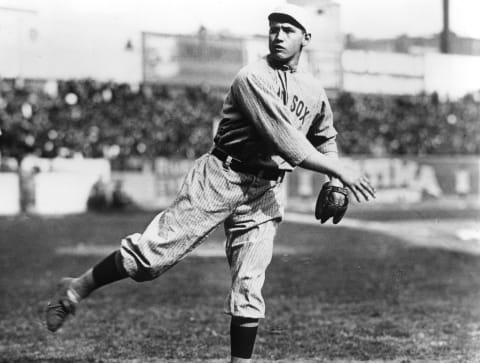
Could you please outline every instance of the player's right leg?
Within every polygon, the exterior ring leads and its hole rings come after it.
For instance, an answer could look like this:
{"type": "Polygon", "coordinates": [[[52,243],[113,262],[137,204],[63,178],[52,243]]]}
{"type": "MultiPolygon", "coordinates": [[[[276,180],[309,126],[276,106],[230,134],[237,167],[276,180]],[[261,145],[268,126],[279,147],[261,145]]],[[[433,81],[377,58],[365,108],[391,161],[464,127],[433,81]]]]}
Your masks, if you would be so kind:
{"type": "Polygon", "coordinates": [[[118,250],[105,258],[92,268],[88,270],[77,278],[63,278],[60,280],[56,295],[48,304],[46,310],[46,320],[47,328],[53,332],[57,331],[63,324],[69,315],[73,315],[80,300],[86,297],[93,291],[104,285],[120,280],[128,276],[121,265],[121,257],[118,250]]]}
{"type": "Polygon", "coordinates": [[[47,327],[52,331],[58,330],[69,316],[74,313],[79,301],[101,286],[119,280],[128,276],[137,281],[152,280],[173,266],[203,241],[212,230],[224,221],[243,200],[245,187],[253,179],[241,175],[224,168],[219,160],[210,154],[206,154],[195,162],[194,166],[186,176],[177,197],[171,206],[156,216],[142,234],[137,233],[126,237],[122,241],[120,250],[109,256],[94,267],[75,279],[64,280],[52,302],[47,307],[47,327]]]}

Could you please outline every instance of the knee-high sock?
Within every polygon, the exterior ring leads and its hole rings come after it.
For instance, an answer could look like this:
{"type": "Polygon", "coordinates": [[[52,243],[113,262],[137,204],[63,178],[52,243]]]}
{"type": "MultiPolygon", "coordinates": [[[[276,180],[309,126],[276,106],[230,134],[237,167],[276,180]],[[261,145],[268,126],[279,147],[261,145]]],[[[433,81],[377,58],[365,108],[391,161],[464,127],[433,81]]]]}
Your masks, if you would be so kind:
{"type": "Polygon", "coordinates": [[[258,327],[258,319],[244,318],[236,317],[232,317],[230,327],[231,349],[231,356],[246,359],[250,359],[252,355],[256,338],[258,327]]]}
{"type": "Polygon", "coordinates": [[[79,277],[72,279],[71,288],[77,293],[80,298],[85,298],[92,292],[102,286],[126,278],[127,274],[122,265],[120,251],[115,251],[79,277]]]}

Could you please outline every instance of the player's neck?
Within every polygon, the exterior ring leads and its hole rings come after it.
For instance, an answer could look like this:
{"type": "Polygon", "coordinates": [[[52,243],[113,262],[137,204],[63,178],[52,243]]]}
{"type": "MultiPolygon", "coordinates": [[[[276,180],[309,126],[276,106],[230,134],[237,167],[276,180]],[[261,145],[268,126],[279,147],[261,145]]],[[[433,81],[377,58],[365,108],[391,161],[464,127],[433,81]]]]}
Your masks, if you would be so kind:
{"type": "Polygon", "coordinates": [[[268,60],[269,62],[274,68],[279,69],[286,71],[294,72],[297,70],[299,62],[300,57],[300,53],[287,60],[279,60],[275,59],[270,55],[268,56],[268,60]]]}

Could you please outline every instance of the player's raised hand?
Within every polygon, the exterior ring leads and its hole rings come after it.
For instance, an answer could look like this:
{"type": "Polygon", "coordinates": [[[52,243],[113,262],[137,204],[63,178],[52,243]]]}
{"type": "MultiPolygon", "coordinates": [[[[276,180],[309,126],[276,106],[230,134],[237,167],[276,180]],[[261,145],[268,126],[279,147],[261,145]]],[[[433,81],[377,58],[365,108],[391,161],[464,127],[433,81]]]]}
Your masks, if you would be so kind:
{"type": "Polygon", "coordinates": [[[368,201],[372,198],[376,198],[376,189],[372,186],[370,181],[366,175],[357,172],[350,169],[345,169],[339,174],[339,178],[343,183],[352,193],[355,197],[358,202],[360,202],[363,200],[368,201]]]}

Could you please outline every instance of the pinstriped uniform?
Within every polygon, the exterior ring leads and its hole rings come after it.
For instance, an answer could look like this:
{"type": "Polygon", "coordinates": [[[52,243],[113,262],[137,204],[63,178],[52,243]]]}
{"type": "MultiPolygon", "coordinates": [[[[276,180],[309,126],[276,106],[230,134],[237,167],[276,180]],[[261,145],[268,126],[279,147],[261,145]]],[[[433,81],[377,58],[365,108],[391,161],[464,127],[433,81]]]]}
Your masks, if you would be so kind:
{"type": "MultiPolygon", "coordinates": [[[[178,194],[171,206],[156,216],[142,234],[136,233],[125,237],[120,245],[123,265],[129,276],[138,281],[152,280],[176,264],[203,241],[217,227],[223,223],[226,235],[226,255],[230,268],[232,280],[231,288],[225,303],[225,312],[235,316],[254,318],[264,318],[265,306],[261,291],[264,283],[266,270],[272,258],[273,241],[283,214],[280,181],[267,180],[252,173],[235,171],[214,155],[208,153],[197,159],[185,178],[178,194]]],[[[291,69],[279,69],[266,58],[240,70],[224,102],[220,124],[215,140],[215,146],[253,170],[290,171],[311,153],[317,150],[336,158],[337,150],[331,111],[325,92],[309,74],[291,69]]]]}
{"type": "Polygon", "coordinates": [[[121,251],[123,264],[128,274],[137,281],[141,281],[153,279],[176,264],[204,240],[213,229],[223,223],[227,237],[226,252],[232,273],[232,287],[226,303],[226,312],[238,316],[257,318],[264,317],[264,304],[261,293],[266,269],[271,259],[275,228],[282,216],[282,212],[279,182],[261,179],[251,175],[236,172],[224,167],[222,162],[211,154],[206,154],[197,160],[194,166],[186,176],[177,198],[171,206],[156,216],[142,234],[134,234],[122,239],[121,251]]]}

